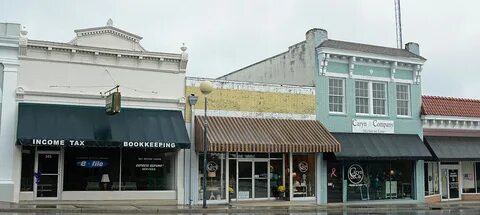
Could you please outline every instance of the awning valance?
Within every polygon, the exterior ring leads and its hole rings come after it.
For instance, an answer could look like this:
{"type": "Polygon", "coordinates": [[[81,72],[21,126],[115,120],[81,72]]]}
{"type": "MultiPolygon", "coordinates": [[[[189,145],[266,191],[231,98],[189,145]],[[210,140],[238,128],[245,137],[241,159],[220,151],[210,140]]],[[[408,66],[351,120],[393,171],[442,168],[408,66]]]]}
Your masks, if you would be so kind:
{"type": "Polygon", "coordinates": [[[342,146],[341,152],[334,153],[336,158],[342,160],[397,160],[401,159],[406,160],[419,160],[431,158],[431,154],[418,135],[396,134],[378,134],[356,133],[332,133],[342,146]]]}
{"type": "Polygon", "coordinates": [[[427,145],[432,152],[434,157],[439,160],[444,161],[449,161],[454,160],[458,161],[465,160],[480,160],[480,137],[448,137],[426,136],[424,138],[427,145]]]}
{"type": "Polygon", "coordinates": [[[86,147],[90,146],[105,147],[157,148],[162,149],[188,148],[190,143],[181,111],[165,110],[135,109],[123,108],[121,112],[115,115],[106,115],[104,107],[78,106],[43,104],[20,103],[18,117],[17,143],[23,145],[50,146],[75,146],[86,147]]]}
{"type": "MultiPolygon", "coordinates": [[[[208,117],[208,150],[215,152],[311,152],[338,152],[340,149],[340,145],[324,126],[319,121],[313,120],[270,119],[252,118],[228,117],[208,117]]],[[[195,122],[196,151],[203,151],[203,143],[204,117],[196,117],[195,122]]]]}

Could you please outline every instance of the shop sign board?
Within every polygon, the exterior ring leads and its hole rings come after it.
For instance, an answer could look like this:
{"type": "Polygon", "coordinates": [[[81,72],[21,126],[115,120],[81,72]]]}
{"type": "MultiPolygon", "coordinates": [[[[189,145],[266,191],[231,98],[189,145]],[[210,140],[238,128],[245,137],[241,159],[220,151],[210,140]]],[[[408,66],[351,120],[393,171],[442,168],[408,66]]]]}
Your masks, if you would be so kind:
{"type": "Polygon", "coordinates": [[[238,194],[238,198],[241,199],[249,199],[250,197],[250,192],[248,191],[239,191],[238,194]]]}
{"type": "Polygon", "coordinates": [[[106,97],[106,103],[105,110],[107,114],[112,115],[120,112],[121,108],[121,96],[120,92],[113,92],[106,97]]]}
{"type": "Polygon", "coordinates": [[[375,120],[367,119],[353,119],[352,122],[352,132],[357,133],[394,133],[394,121],[392,120],[381,120],[373,119],[375,120]]]}
{"type": "Polygon", "coordinates": [[[156,171],[160,168],[164,167],[164,165],[162,161],[162,158],[158,157],[139,157],[138,159],[137,157],[137,162],[135,165],[135,167],[142,171],[156,171]]]}

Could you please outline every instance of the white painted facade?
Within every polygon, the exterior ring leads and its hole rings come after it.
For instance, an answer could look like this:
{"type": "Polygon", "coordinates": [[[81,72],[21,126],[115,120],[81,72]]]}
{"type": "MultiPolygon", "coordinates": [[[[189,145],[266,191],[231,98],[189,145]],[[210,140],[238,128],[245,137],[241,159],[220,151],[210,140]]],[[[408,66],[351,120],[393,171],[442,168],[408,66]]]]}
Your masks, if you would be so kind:
{"type": "MultiPolygon", "coordinates": [[[[3,90],[0,132],[0,156],[3,160],[0,164],[0,201],[15,202],[22,200],[32,200],[34,195],[30,192],[20,193],[21,147],[16,145],[16,126],[18,107],[18,102],[53,104],[61,104],[91,106],[105,106],[105,92],[118,85],[122,96],[122,107],[173,110],[184,110],[185,104],[185,75],[188,58],[185,47],[181,47],[181,53],[166,53],[146,51],[140,44],[141,37],[114,27],[110,19],[106,26],[76,30],[76,35],[69,43],[33,40],[26,39],[26,30],[21,33],[21,27],[17,24],[0,23],[0,65],[3,65],[3,90]]],[[[100,199],[175,199],[179,204],[183,202],[184,184],[183,169],[184,163],[183,150],[178,150],[176,160],[176,190],[168,191],[132,191],[111,195],[105,194],[87,196],[96,196],[100,199]]],[[[70,192],[60,193],[59,200],[82,200],[86,197],[85,192],[70,192]]]]}

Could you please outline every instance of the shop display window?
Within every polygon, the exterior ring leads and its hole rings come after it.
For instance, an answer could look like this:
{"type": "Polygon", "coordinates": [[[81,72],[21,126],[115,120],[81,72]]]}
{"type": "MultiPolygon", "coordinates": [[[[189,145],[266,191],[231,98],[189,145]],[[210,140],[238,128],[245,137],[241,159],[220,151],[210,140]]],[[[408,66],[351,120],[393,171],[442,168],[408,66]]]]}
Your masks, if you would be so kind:
{"type": "Polygon", "coordinates": [[[226,195],[225,197],[226,191],[226,158],[225,154],[219,153],[208,153],[207,162],[207,175],[205,178],[203,174],[204,154],[200,154],[199,157],[199,200],[203,200],[203,189],[202,191],[203,180],[207,177],[207,187],[206,191],[208,200],[226,200],[226,195]]]}
{"type": "Polygon", "coordinates": [[[463,193],[474,193],[476,192],[475,187],[475,163],[473,162],[462,162],[462,189],[463,193]]]}
{"type": "Polygon", "coordinates": [[[293,197],[315,197],[315,154],[294,154],[292,159],[293,165],[292,170],[293,168],[292,177],[292,187],[293,197]]]}
{"type": "Polygon", "coordinates": [[[33,191],[33,186],[34,178],[33,180],[34,174],[35,154],[35,147],[23,147],[22,150],[22,157],[21,178],[21,191],[33,191]]]}
{"type": "Polygon", "coordinates": [[[439,170],[438,163],[436,162],[425,162],[424,164],[425,184],[425,196],[434,195],[439,194],[439,183],[440,181],[438,172],[439,170]]]}
{"type": "Polygon", "coordinates": [[[121,183],[113,185],[112,189],[129,190],[175,190],[175,168],[174,166],[175,152],[165,152],[153,149],[122,149],[122,172],[121,183]]]}
{"type": "Polygon", "coordinates": [[[106,191],[119,190],[115,188],[119,184],[120,161],[120,148],[96,148],[92,147],[86,148],[79,148],[65,147],[64,172],[64,176],[63,191],[106,191]]]}
{"type": "Polygon", "coordinates": [[[413,199],[414,181],[413,176],[414,170],[413,161],[360,161],[358,162],[353,162],[345,163],[345,180],[347,180],[347,201],[385,200],[392,199],[413,199]]]}

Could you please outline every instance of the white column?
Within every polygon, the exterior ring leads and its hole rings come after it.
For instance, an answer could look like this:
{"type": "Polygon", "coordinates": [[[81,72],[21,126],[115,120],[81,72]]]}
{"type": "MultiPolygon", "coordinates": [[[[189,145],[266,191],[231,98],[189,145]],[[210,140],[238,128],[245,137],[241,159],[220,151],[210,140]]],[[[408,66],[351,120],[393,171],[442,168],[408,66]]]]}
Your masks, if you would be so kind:
{"type": "Polygon", "coordinates": [[[20,147],[15,145],[16,141],[16,133],[18,106],[16,100],[17,76],[18,67],[19,67],[18,61],[20,30],[20,24],[0,23],[0,62],[3,66],[3,79],[3,83],[0,84],[2,88],[3,93],[0,111],[0,156],[1,160],[0,165],[0,201],[13,202],[18,202],[20,187],[21,159],[21,152],[20,147]]]}

